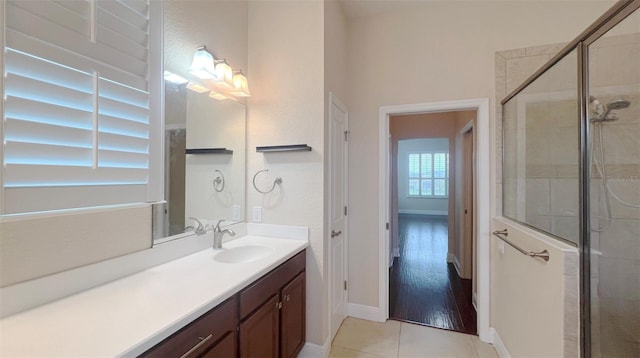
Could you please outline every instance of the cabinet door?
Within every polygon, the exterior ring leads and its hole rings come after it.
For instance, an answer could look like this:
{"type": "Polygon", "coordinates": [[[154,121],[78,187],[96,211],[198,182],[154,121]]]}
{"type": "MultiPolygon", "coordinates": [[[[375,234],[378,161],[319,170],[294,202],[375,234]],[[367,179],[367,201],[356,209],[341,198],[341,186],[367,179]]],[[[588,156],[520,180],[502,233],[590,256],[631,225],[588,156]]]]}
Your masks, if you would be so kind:
{"type": "Polygon", "coordinates": [[[299,352],[302,348],[305,342],[305,273],[304,271],[283,287],[281,295],[282,302],[281,319],[281,357],[285,358],[296,357],[299,352]]]}
{"type": "Polygon", "coordinates": [[[244,321],[240,324],[240,356],[249,358],[268,357],[277,357],[279,352],[279,312],[280,314],[278,295],[273,295],[268,301],[259,308],[244,321]]]}

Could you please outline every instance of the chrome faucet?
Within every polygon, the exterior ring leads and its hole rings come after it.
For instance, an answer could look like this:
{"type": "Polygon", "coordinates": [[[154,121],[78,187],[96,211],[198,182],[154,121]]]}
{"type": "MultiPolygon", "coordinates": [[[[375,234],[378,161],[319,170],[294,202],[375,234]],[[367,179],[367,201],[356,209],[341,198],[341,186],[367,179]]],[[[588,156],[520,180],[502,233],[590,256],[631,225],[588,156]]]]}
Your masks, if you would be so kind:
{"type": "MultiPolygon", "coordinates": [[[[196,228],[194,228],[195,233],[197,234],[195,235],[201,235],[206,234],[206,228],[202,223],[201,221],[194,217],[189,217],[189,219],[193,220],[198,224],[196,228]]],[[[189,228],[193,228],[194,227],[187,227],[189,228]]]]}
{"type": "Polygon", "coordinates": [[[235,236],[235,232],[233,230],[229,229],[221,230],[220,225],[220,223],[224,221],[224,219],[218,221],[213,230],[214,234],[214,238],[213,249],[221,249],[222,247],[222,239],[224,235],[224,234],[228,234],[232,236],[235,236]]]}

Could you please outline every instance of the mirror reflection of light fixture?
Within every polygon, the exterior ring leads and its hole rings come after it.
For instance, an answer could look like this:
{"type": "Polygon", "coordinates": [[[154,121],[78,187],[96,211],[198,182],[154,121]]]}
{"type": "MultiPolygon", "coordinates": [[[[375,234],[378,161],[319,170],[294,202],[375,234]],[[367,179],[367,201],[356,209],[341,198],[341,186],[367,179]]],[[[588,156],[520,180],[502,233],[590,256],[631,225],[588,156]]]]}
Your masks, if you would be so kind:
{"type": "MultiPolygon", "coordinates": [[[[245,75],[240,71],[234,71],[225,59],[219,60],[203,45],[197,48],[190,68],[190,73],[196,77],[205,80],[203,85],[196,82],[189,82],[187,88],[198,93],[204,93],[209,92],[209,97],[221,100],[232,97],[249,97],[248,81],[245,75]]],[[[181,79],[182,83],[186,83],[187,79],[181,79]]]]}
{"type": "Polygon", "coordinates": [[[231,95],[239,97],[249,97],[250,95],[248,87],[248,81],[245,75],[240,71],[235,71],[233,78],[233,88],[229,92],[231,95]]]}
{"type": "Polygon", "coordinates": [[[201,79],[216,79],[215,66],[215,59],[211,53],[207,51],[205,46],[199,46],[196,51],[191,65],[190,72],[195,76],[201,79]]]}
{"type": "Polygon", "coordinates": [[[223,60],[215,60],[215,78],[216,84],[222,88],[233,88],[233,71],[230,65],[229,65],[224,58],[223,60]]]}
{"type": "Polygon", "coordinates": [[[219,100],[223,100],[228,98],[228,97],[221,93],[217,92],[213,90],[211,90],[209,94],[209,97],[219,100]]]}
{"type": "Polygon", "coordinates": [[[205,93],[211,91],[206,87],[201,85],[193,82],[189,82],[186,87],[187,87],[187,89],[191,90],[197,93],[205,93]]]}

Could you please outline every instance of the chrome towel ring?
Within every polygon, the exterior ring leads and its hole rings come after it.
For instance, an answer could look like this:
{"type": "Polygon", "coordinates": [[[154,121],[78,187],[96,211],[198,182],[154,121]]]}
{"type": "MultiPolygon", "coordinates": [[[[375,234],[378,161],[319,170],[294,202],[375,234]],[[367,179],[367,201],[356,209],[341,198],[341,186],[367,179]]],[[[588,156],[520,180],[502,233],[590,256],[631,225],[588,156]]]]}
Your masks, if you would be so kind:
{"type": "Polygon", "coordinates": [[[220,174],[213,181],[213,186],[215,191],[217,192],[221,192],[224,190],[225,184],[225,179],[223,173],[219,170],[216,169],[215,172],[220,174]]]}
{"type": "Polygon", "coordinates": [[[267,194],[271,192],[275,189],[276,185],[281,185],[283,181],[281,177],[276,177],[272,186],[271,189],[264,191],[259,189],[256,184],[256,178],[260,173],[269,171],[267,170],[269,169],[265,169],[257,172],[256,173],[253,177],[253,185],[254,189],[260,193],[265,194],[267,194]]]}

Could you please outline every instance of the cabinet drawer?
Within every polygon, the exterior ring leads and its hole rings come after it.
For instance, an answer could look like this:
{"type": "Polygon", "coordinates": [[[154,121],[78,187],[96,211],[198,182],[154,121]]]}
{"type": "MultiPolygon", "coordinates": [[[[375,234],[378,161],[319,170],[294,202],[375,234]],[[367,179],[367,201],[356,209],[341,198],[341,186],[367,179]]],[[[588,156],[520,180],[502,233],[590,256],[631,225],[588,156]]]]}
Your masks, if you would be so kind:
{"type": "Polygon", "coordinates": [[[278,293],[279,290],[299,273],[305,269],[306,263],[306,250],[304,250],[286,262],[276,268],[248,287],[240,293],[240,319],[243,319],[260,306],[273,295],[278,293]]]}
{"type": "Polygon", "coordinates": [[[205,340],[198,349],[191,351],[196,354],[206,350],[229,332],[235,332],[238,323],[237,316],[237,295],[234,296],[194,321],[155,346],[143,354],[144,357],[180,357],[205,340]]]}

